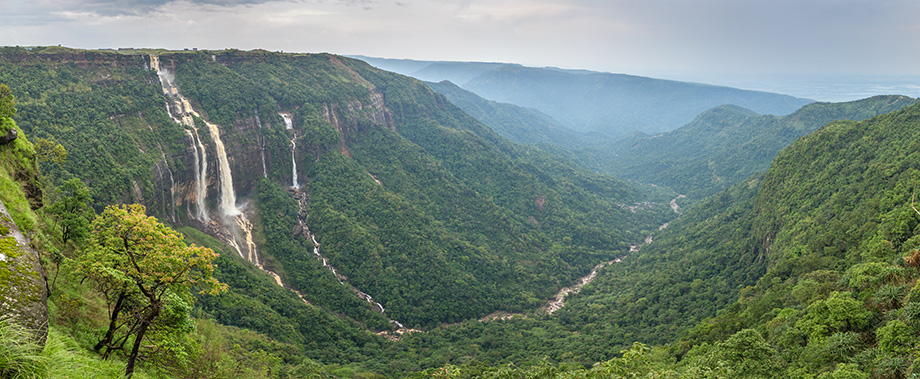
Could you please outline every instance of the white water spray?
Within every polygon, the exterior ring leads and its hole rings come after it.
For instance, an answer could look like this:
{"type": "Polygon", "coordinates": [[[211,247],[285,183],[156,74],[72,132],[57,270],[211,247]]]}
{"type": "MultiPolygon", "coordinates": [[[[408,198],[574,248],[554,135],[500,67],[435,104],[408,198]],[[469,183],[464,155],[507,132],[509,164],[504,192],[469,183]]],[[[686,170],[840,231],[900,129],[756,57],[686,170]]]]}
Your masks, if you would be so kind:
{"type": "Polygon", "coordinates": [[[298,183],[297,168],[295,156],[296,146],[296,137],[292,137],[291,142],[292,146],[291,150],[292,164],[292,187],[296,189],[300,188],[298,183]]]}
{"type": "MultiPolygon", "coordinates": [[[[290,139],[291,145],[292,173],[292,188],[296,189],[300,188],[298,181],[296,159],[295,153],[296,151],[296,132],[293,132],[291,140],[290,139]]],[[[287,130],[293,130],[293,125],[292,116],[288,113],[279,113],[283,120],[287,130]]]]}
{"type": "MultiPolygon", "coordinates": [[[[235,204],[236,198],[233,184],[233,180],[225,147],[221,139],[220,131],[218,125],[212,123],[204,120],[207,127],[214,145],[218,157],[220,186],[220,198],[219,207],[223,215],[232,217],[241,215],[240,211],[235,204]]],[[[188,103],[187,98],[182,101],[188,103]]]]}
{"type": "Polygon", "coordinates": [[[197,129],[185,129],[186,133],[189,137],[191,150],[193,151],[194,164],[195,168],[194,172],[195,182],[195,194],[196,214],[195,218],[201,221],[210,221],[206,207],[206,194],[207,166],[206,151],[197,134],[197,129]]]}
{"type": "Polygon", "coordinates": [[[265,156],[264,143],[264,136],[262,133],[262,124],[258,112],[257,107],[254,111],[256,121],[258,126],[260,130],[260,150],[261,160],[263,171],[263,177],[267,179],[267,172],[265,156]]]}
{"type": "Polygon", "coordinates": [[[180,93],[178,89],[173,83],[173,73],[160,68],[158,56],[150,56],[151,68],[156,69],[164,94],[176,100],[179,105],[179,118],[174,118],[177,122],[188,127],[197,142],[201,155],[201,171],[197,178],[196,199],[199,205],[198,215],[200,220],[207,220],[207,213],[204,207],[206,194],[206,186],[207,178],[205,149],[197,133],[194,117],[201,119],[207,127],[217,155],[220,187],[219,209],[225,227],[243,234],[242,241],[238,241],[236,234],[228,238],[228,242],[235,247],[241,257],[261,268],[256,248],[251,235],[252,225],[236,205],[236,198],[233,186],[233,180],[225,147],[221,139],[219,126],[203,119],[199,113],[193,108],[189,100],[180,93]],[[240,246],[241,242],[247,250],[245,254],[240,246]]]}
{"type": "Polygon", "coordinates": [[[285,125],[286,130],[292,130],[293,128],[292,116],[288,113],[279,113],[283,120],[285,125]]]}

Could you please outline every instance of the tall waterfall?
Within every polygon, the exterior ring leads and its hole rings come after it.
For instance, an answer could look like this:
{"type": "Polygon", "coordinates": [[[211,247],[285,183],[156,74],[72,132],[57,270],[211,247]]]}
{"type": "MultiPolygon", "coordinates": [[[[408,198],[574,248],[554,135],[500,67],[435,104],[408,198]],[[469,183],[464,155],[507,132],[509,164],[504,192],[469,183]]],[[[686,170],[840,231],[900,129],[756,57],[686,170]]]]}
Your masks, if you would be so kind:
{"type": "MultiPolygon", "coordinates": [[[[292,187],[295,189],[299,188],[297,170],[296,159],[295,155],[296,147],[296,132],[292,132],[291,145],[292,169],[292,187]]],[[[279,113],[283,120],[287,130],[293,130],[293,124],[291,115],[287,113],[279,113]]]]}
{"type": "MultiPolygon", "coordinates": [[[[219,209],[223,226],[231,231],[232,236],[227,238],[227,242],[234,246],[240,256],[257,266],[261,267],[257,251],[251,235],[252,225],[236,205],[236,197],[233,185],[233,180],[225,147],[222,141],[218,125],[204,120],[201,116],[192,106],[189,100],[181,94],[173,82],[174,75],[167,70],[160,67],[158,57],[150,55],[150,68],[156,70],[164,93],[179,104],[179,111],[177,116],[170,114],[176,122],[186,126],[194,138],[202,155],[200,163],[201,167],[200,173],[196,179],[196,201],[198,205],[198,218],[203,221],[208,219],[205,204],[207,178],[205,149],[197,133],[197,129],[195,125],[195,117],[201,119],[207,127],[217,155],[220,187],[219,209]],[[246,249],[245,254],[240,244],[246,249]]],[[[167,103],[167,111],[171,110],[167,103]]]]}
{"type": "Polygon", "coordinates": [[[264,143],[264,134],[262,134],[262,124],[258,112],[258,108],[254,109],[255,117],[258,126],[260,131],[260,148],[261,160],[263,171],[263,177],[267,179],[267,172],[265,156],[264,143]]]}
{"type": "MultiPolygon", "coordinates": [[[[220,183],[220,195],[219,208],[223,216],[237,216],[241,214],[240,210],[236,207],[236,197],[233,185],[233,180],[225,147],[221,140],[219,126],[208,121],[204,121],[208,129],[211,138],[215,146],[215,150],[218,158],[218,167],[220,183]]],[[[185,103],[189,102],[186,98],[181,100],[185,103]]]]}
{"type": "Polygon", "coordinates": [[[195,218],[201,221],[209,221],[209,218],[206,206],[207,159],[206,158],[206,151],[197,134],[197,129],[186,129],[185,131],[189,138],[191,150],[193,151],[195,180],[195,195],[196,213],[195,218]]]}
{"type": "Polygon", "coordinates": [[[291,150],[292,164],[292,187],[296,189],[300,187],[298,183],[297,168],[295,156],[296,146],[296,136],[291,138],[291,142],[292,146],[291,150]]]}

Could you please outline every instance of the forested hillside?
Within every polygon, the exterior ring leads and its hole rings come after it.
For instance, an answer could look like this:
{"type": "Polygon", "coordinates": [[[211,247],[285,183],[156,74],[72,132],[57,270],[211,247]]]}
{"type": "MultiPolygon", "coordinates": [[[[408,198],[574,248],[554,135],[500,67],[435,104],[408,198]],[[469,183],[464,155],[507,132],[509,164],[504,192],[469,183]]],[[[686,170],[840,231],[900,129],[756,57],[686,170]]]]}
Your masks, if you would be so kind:
{"type": "MultiPolygon", "coordinates": [[[[694,121],[674,131],[655,135],[635,135],[620,139],[610,146],[617,154],[607,156],[599,165],[604,172],[620,177],[667,187],[698,200],[727,188],[757,172],[765,171],[779,151],[797,139],[832,121],[839,120],[861,120],[894,111],[915,103],[917,99],[893,95],[876,97],[845,103],[812,103],[787,116],[759,115],[747,109],[729,105],[717,107],[701,113],[694,121]]],[[[600,158],[605,156],[599,152],[594,155],[600,158]]]]}
{"type": "MultiPolygon", "coordinates": [[[[32,236],[48,275],[50,333],[45,349],[29,357],[36,349],[0,318],[1,346],[20,346],[16,361],[35,362],[40,377],[118,377],[137,362],[137,377],[629,377],[909,377],[917,372],[919,237],[915,237],[920,220],[915,191],[920,174],[920,106],[904,96],[878,97],[850,103],[810,105],[787,117],[763,116],[731,105],[711,109],[685,128],[653,138],[632,138],[631,179],[655,183],[649,164],[675,175],[666,185],[701,198],[690,204],[664,186],[652,192],[582,170],[558,156],[510,141],[417,80],[373,68],[363,62],[328,54],[285,54],[262,51],[90,51],[51,47],[0,50],[0,100],[10,98],[10,111],[0,102],[0,123],[24,136],[0,147],[0,196],[15,222],[32,236]],[[583,278],[591,282],[568,296],[560,309],[546,305],[558,290],[583,278]],[[112,234],[131,223],[150,238],[112,234]],[[647,158],[663,151],[680,158],[662,164],[647,158]],[[175,277],[164,261],[190,265],[175,277]],[[765,174],[752,174],[782,148],[765,174]],[[143,258],[140,265],[125,264],[120,253],[143,258]],[[712,159],[734,165],[702,165],[712,159]],[[720,181],[697,181],[714,173],[720,181]]],[[[503,133],[536,142],[562,138],[551,118],[469,96],[466,107],[481,109],[503,133]],[[541,133],[526,136],[533,124],[541,133]]],[[[441,82],[442,90],[465,94],[441,82]]]]}
{"type": "MultiPolygon", "coordinates": [[[[427,344],[469,346],[460,353],[475,357],[473,364],[453,357],[452,364],[425,373],[447,372],[449,377],[504,375],[526,377],[664,377],[827,378],[912,377],[920,368],[917,352],[920,329],[917,312],[920,245],[916,236],[920,218],[916,203],[920,122],[920,105],[860,122],[844,121],[830,123],[783,150],[765,175],[753,177],[688,208],[641,249],[602,271],[596,280],[568,300],[565,308],[550,317],[464,325],[459,329],[441,329],[425,337],[427,344]],[[476,364],[475,360],[492,362],[483,345],[524,365],[476,364]],[[589,369],[560,362],[608,360],[589,369]],[[666,344],[651,348],[639,343],[615,356],[629,341],[666,344]],[[546,360],[522,352],[535,352],[546,360]]],[[[450,350],[443,349],[422,356],[450,355],[450,350]]]]}
{"type": "MultiPolygon", "coordinates": [[[[87,202],[99,213],[106,205],[135,202],[147,205],[148,212],[181,231],[187,239],[220,253],[214,277],[230,286],[225,294],[197,298],[202,318],[263,333],[281,344],[271,355],[290,347],[298,351],[293,357],[305,357],[329,364],[349,364],[380,355],[387,342],[370,331],[393,332],[477,319],[495,311],[530,312],[540,307],[560,288],[588,273],[596,264],[619,257],[659,224],[673,217],[663,196],[650,204],[644,194],[615,179],[592,175],[542,152],[507,141],[417,80],[374,69],[362,62],[336,56],[233,51],[195,52],[141,51],[106,52],[50,48],[5,48],[0,54],[0,82],[8,83],[20,101],[19,123],[25,131],[67,149],[67,159],[45,161],[42,167],[50,185],[80,179],[88,192],[87,202]]],[[[68,316],[72,326],[92,335],[95,327],[68,316]]],[[[393,371],[381,363],[374,370],[393,371]]]]}

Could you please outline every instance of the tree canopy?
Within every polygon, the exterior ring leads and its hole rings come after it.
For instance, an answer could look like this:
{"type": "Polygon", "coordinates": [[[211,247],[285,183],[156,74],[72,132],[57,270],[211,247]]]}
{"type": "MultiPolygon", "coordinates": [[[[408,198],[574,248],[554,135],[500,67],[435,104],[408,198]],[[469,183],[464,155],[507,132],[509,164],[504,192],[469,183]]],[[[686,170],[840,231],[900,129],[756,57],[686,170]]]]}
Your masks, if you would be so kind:
{"type": "MultiPolygon", "coordinates": [[[[214,269],[213,260],[218,256],[209,248],[185,245],[182,235],[145,214],[145,207],[137,204],[107,207],[92,223],[92,234],[89,245],[78,260],[80,272],[95,281],[111,305],[110,324],[105,336],[95,348],[107,347],[107,351],[122,350],[130,336],[134,336],[134,342],[128,354],[127,376],[132,374],[141,343],[149,329],[165,326],[154,324],[160,314],[170,314],[172,308],[184,308],[174,303],[190,302],[189,290],[196,286],[201,293],[216,294],[227,288],[213,277],[214,269]],[[133,310],[126,321],[119,322],[119,317],[133,306],[133,310]]],[[[171,324],[176,324],[172,317],[165,317],[171,324]]]]}

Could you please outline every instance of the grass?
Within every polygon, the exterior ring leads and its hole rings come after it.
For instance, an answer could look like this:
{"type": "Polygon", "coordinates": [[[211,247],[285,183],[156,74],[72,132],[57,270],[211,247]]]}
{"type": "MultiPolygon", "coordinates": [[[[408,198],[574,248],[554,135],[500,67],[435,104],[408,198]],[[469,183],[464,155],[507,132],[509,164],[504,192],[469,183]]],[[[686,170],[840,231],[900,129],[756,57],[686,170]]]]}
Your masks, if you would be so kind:
{"type": "MultiPolygon", "coordinates": [[[[74,340],[60,332],[54,327],[50,328],[46,344],[42,347],[33,341],[30,332],[7,319],[0,319],[0,378],[9,379],[42,379],[46,378],[77,379],[90,378],[99,379],[124,377],[125,363],[118,360],[103,361],[95,355],[80,348],[74,340]]],[[[152,378],[147,373],[140,371],[135,373],[133,378],[142,379],[152,378]]]]}

